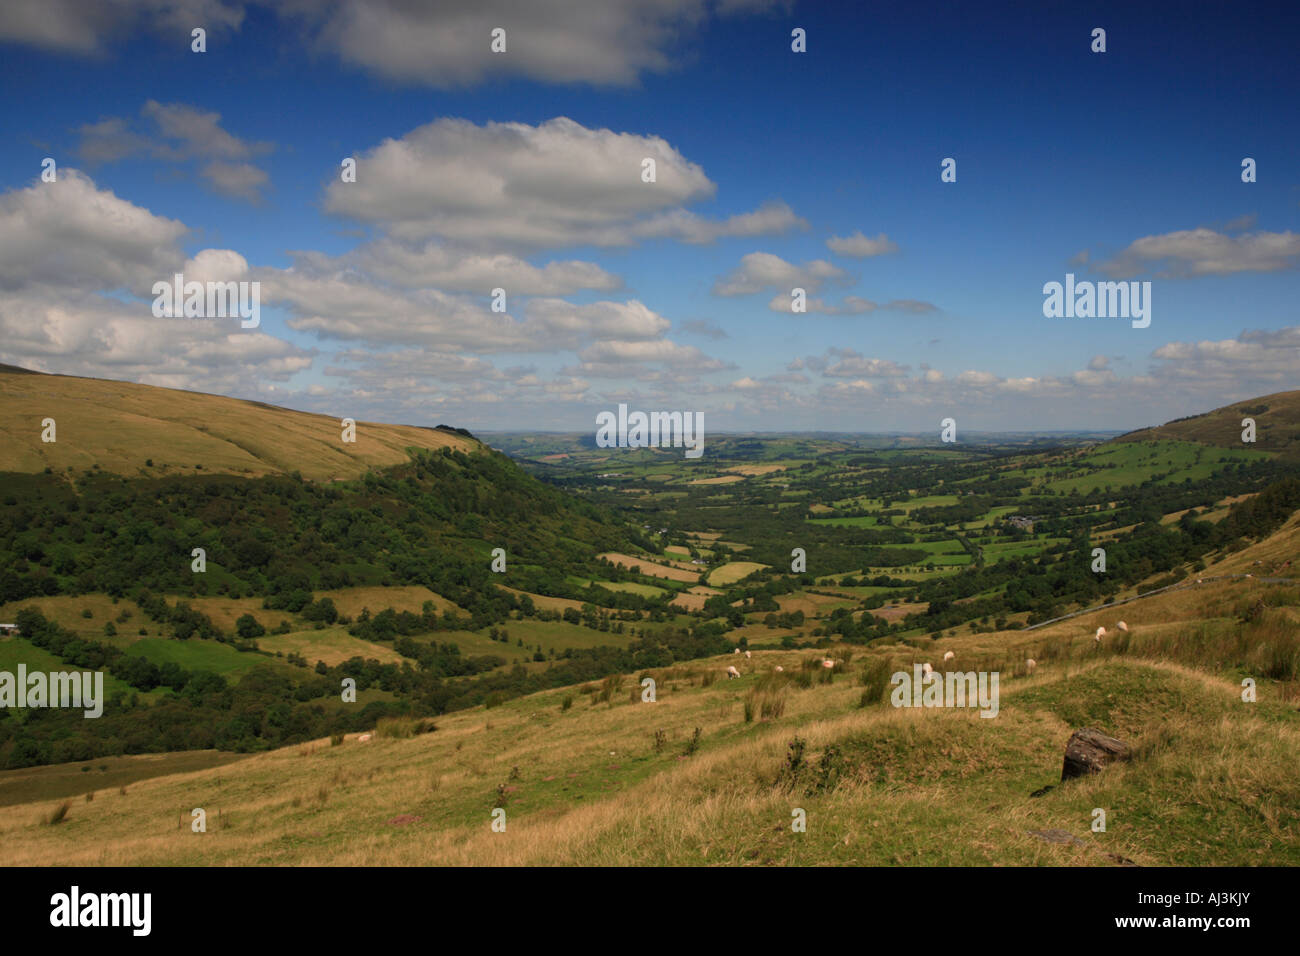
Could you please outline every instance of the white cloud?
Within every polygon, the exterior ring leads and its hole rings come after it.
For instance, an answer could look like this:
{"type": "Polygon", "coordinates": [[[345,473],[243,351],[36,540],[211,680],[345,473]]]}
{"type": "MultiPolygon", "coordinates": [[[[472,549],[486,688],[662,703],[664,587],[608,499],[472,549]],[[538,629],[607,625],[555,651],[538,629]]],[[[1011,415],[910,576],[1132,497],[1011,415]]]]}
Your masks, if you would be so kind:
{"type": "MultiPolygon", "coordinates": [[[[318,46],[336,52],[343,61],[398,82],[443,87],[468,86],[493,77],[523,77],[544,82],[624,86],[636,83],[642,74],[667,72],[673,65],[672,55],[700,29],[711,9],[703,0],[528,0],[477,0],[473,3],[412,3],[399,0],[349,0],[331,3],[295,3],[292,9],[301,15],[318,46]],[[490,32],[499,26],[506,30],[507,50],[502,55],[490,51],[490,32]]],[[[771,4],[729,0],[713,8],[719,17],[763,9],[771,4]]]]}
{"type": "Polygon", "coordinates": [[[157,216],[99,187],[78,169],[60,168],[56,183],[41,182],[0,195],[0,287],[12,289],[41,282],[87,288],[106,289],[127,288],[144,295],[153,282],[171,274],[182,259],[178,244],[187,231],[182,222],[157,216]]]}
{"type": "Polygon", "coordinates": [[[1228,275],[1245,272],[1275,272],[1300,267],[1300,234],[1289,232],[1256,232],[1230,236],[1204,227],[1139,238],[1110,260],[1099,264],[1098,269],[1107,275],[1126,278],[1155,269],[1160,269],[1156,274],[1164,278],[1184,278],[1228,275]]]}
{"type": "Polygon", "coordinates": [[[188,47],[191,28],[202,25],[210,36],[238,28],[244,18],[243,4],[209,0],[53,0],[7,0],[0,8],[0,39],[60,52],[86,55],[102,53],[113,40],[141,29],[148,29],[168,38],[183,37],[188,47]]]}
{"type": "MultiPolygon", "coordinates": [[[[508,297],[519,295],[567,295],[583,290],[615,291],[623,286],[622,280],[594,263],[576,260],[554,261],[538,267],[515,255],[465,252],[433,242],[414,245],[381,238],[336,261],[344,268],[351,262],[370,275],[403,287],[436,287],[447,290],[488,294],[492,288],[505,288],[508,297]]],[[[319,266],[330,261],[316,253],[307,253],[319,266]]]]}
{"type": "MultiPolygon", "coordinates": [[[[845,315],[861,315],[881,311],[899,311],[914,314],[920,314],[938,311],[937,307],[930,303],[913,300],[894,300],[882,305],[858,296],[847,296],[838,304],[832,303],[820,297],[814,296],[806,299],[804,305],[806,314],[845,315]]],[[[769,310],[790,314],[803,314],[793,312],[794,299],[790,294],[777,293],[768,303],[769,310]]]]}
{"type": "Polygon", "coordinates": [[[798,287],[811,293],[820,290],[825,283],[844,283],[850,280],[848,274],[825,260],[814,260],[797,266],[771,253],[753,252],[742,257],[740,264],[733,272],[717,280],[713,288],[714,295],[735,296],[757,293],[769,289],[783,290],[788,296],[791,289],[798,287]]]}
{"type": "Polygon", "coordinates": [[[847,257],[864,258],[893,253],[898,250],[897,244],[888,238],[883,232],[874,238],[865,237],[860,230],[847,237],[831,237],[825,243],[832,252],[847,257]]]}
{"type": "Polygon", "coordinates": [[[330,182],[324,204],[330,212],[376,225],[395,238],[414,242],[436,236],[465,244],[539,248],[577,245],[618,246],[656,237],[704,243],[725,235],[754,235],[794,228],[802,222],[783,204],[771,203],[756,211],[720,221],[706,220],[682,208],[683,204],[711,198],[717,189],[698,165],[687,160],[663,138],[587,128],[563,116],[535,125],[490,122],[481,126],[460,119],[442,118],[359,154],[356,183],[330,182]],[[656,160],[656,183],[641,182],[642,159],[656,160]]]}
{"type": "Polygon", "coordinates": [[[141,109],[141,115],[152,123],[152,137],[132,130],[126,117],[111,117],[77,128],[80,138],[78,154],[86,163],[95,164],[118,161],[134,155],[146,154],[159,161],[182,162],[198,159],[207,160],[198,172],[220,194],[257,203],[269,179],[265,171],[245,160],[270,150],[272,144],[247,142],[221,128],[221,115],[181,103],[165,104],[149,99],[141,109]]]}

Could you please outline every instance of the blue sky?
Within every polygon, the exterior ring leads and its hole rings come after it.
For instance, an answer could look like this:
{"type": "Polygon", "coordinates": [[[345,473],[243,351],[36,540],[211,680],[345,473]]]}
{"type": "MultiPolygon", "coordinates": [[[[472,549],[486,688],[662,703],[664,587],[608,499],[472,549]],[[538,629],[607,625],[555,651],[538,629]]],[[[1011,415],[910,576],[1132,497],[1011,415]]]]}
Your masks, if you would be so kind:
{"type": "Polygon", "coordinates": [[[635,408],[704,411],[709,430],[928,430],[950,415],[970,430],[1136,427],[1299,384],[1300,138],[1294,118],[1300,14],[1294,4],[1178,5],[1176,15],[1126,4],[988,6],[941,4],[877,11],[864,4],[689,0],[407,4],[391,0],[265,5],[208,0],[141,0],[116,6],[68,0],[55,6],[17,1],[0,12],[7,147],[0,157],[0,361],[51,371],[214,391],[351,417],[493,429],[591,430],[596,412],[626,401],[635,408]],[[223,319],[153,318],[150,285],[183,269],[190,278],[260,282],[263,320],[255,331],[223,319]],[[1080,280],[1151,281],[1151,326],[1136,330],[1125,318],[1045,319],[1042,286],[1070,272],[1080,280]],[[809,312],[789,312],[793,285],[808,287],[809,312]],[[338,181],[343,156],[358,158],[358,183],[338,181]],[[656,157],[658,182],[640,182],[641,157],[656,157]],[[507,289],[507,316],[488,309],[495,286],[507,289]],[[192,26],[207,28],[207,52],[190,51],[192,26]],[[493,26],[506,29],[506,53],[489,52],[493,26]],[[957,159],[957,182],[939,181],[944,157],[957,159]],[[1242,157],[1257,160],[1257,182],[1241,182],[1242,157]],[[57,182],[40,181],[45,156],[58,162],[57,182]],[[791,52],[793,28],[807,31],[807,53],[791,52]],[[1091,52],[1093,27],[1106,29],[1106,53],[1091,52]]]}

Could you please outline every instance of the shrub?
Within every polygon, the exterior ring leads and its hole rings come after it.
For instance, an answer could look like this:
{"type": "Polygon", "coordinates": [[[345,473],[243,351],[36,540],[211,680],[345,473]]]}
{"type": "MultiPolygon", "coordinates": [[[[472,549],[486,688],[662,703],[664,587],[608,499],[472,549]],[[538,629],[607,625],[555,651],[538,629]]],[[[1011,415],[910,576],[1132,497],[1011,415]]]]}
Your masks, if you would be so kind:
{"type": "Polygon", "coordinates": [[[867,662],[863,669],[861,676],[861,683],[864,688],[860,702],[860,706],[866,706],[870,704],[877,703],[884,699],[890,686],[893,666],[890,660],[885,657],[875,657],[867,662]]]}

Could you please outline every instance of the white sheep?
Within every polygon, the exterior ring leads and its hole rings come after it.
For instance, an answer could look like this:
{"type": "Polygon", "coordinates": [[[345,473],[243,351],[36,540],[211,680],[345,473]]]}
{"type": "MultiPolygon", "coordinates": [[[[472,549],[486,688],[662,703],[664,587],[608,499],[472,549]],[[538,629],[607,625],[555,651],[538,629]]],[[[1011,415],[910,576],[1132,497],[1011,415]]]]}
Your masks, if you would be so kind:
{"type": "Polygon", "coordinates": [[[834,668],[834,661],[828,659],[824,659],[821,663],[824,668],[834,668]]]}
{"type": "Polygon", "coordinates": [[[751,654],[749,650],[745,650],[745,655],[746,659],[750,659],[751,658],[751,654]]]}
{"type": "Polygon", "coordinates": [[[1117,627],[1119,631],[1127,633],[1129,629],[1125,621],[1118,621],[1117,627]]]}
{"type": "Polygon", "coordinates": [[[358,742],[369,742],[372,738],[372,734],[368,733],[358,736],[358,742]]]}
{"type": "Polygon", "coordinates": [[[931,675],[933,671],[932,665],[928,662],[924,662],[922,666],[923,675],[927,677],[931,675]]]}
{"type": "Polygon", "coordinates": [[[726,671],[729,679],[736,678],[740,678],[741,676],[740,672],[733,666],[729,666],[726,671]]]}
{"type": "Polygon", "coordinates": [[[738,647],[733,650],[734,655],[735,654],[739,654],[740,652],[740,648],[738,647]]]}
{"type": "Polygon", "coordinates": [[[1026,662],[1027,672],[1032,674],[1036,667],[1036,661],[1030,657],[1026,662]]]}
{"type": "Polygon", "coordinates": [[[778,665],[774,668],[775,672],[783,672],[783,667],[779,665],[778,665]]]}
{"type": "Polygon", "coordinates": [[[951,660],[955,657],[955,653],[951,651],[947,651],[944,655],[943,659],[945,662],[951,660]]]}
{"type": "Polygon", "coordinates": [[[1102,637],[1106,635],[1106,631],[1104,626],[1099,626],[1096,631],[1094,637],[1095,642],[1099,643],[1102,637]]]}

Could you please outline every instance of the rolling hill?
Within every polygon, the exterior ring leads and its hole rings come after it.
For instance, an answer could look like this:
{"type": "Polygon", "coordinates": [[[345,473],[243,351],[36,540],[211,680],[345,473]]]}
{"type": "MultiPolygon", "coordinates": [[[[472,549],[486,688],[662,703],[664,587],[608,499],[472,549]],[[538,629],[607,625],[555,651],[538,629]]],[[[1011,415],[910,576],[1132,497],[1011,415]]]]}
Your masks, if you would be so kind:
{"type": "Polygon", "coordinates": [[[962,635],[922,649],[896,645],[830,651],[845,662],[828,684],[808,651],[764,651],[740,660],[741,680],[719,679],[731,655],[645,671],[658,683],[658,701],[641,702],[640,674],[439,717],[431,733],[389,723],[370,741],[321,739],[201,770],[190,764],[119,788],[84,772],[86,796],[71,800],[59,824],[42,823],[70,790],[68,768],[49,768],[51,797],[39,800],[40,774],[25,771],[22,803],[0,807],[0,864],[330,865],[545,864],[644,865],[1295,865],[1300,863],[1300,780],[1293,771],[1300,735],[1295,677],[1298,661],[1296,585],[1218,576],[1244,566],[1270,573],[1300,556],[1300,518],[1207,571],[1205,583],[1143,600],[1123,610],[1132,632],[1094,647],[1093,628],[1115,625],[1116,611],[1103,611],[1034,631],[962,635]],[[961,708],[894,708],[862,689],[872,662],[901,670],[953,650],[955,667],[1002,671],[1001,703],[995,719],[961,708]],[[1132,759],[1082,779],[1060,783],[1063,747],[1072,730],[1083,725],[1120,737],[1134,746],[1132,759]],[[1259,681],[1258,703],[1240,699],[1245,675],[1259,681]],[[191,809],[206,810],[207,832],[191,831],[191,809]],[[505,810],[505,832],[490,828],[497,808],[505,810]],[[806,814],[807,832],[793,832],[792,814],[806,814]],[[1106,812],[1105,831],[1092,831],[1097,807],[1106,812]]]}
{"type": "Polygon", "coordinates": [[[127,476],[225,473],[248,477],[298,472],[309,480],[324,481],[360,477],[367,469],[405,463],[409,449],[476,451],[482,447],[473,438],[445,429],[357,422],[355,443],[343,443],[341,419],[221,396],[124,382],[34,372],[0,365],[0,446],[5,449],[0,471],[32,473],[93,468],[127,476]],[[56,442],[42,441],[42,421],[50,417],[56,422],[56,442]]]}
{"type": "Polygon", "coordinates": [[[1160,440],[1179,440],[1225,448],[1251,447],[1260,451],[1273,452],[1289,460],[1300,459],[1300,389],[1273,394],[1232,404],[1201,414],[1178,419],[1159,426],[1137,430],[1115,438],[1116,443],[1160,440]],[[1242,442],[1242,420],[1248,417],[1255,419],[1257,432],[1255,445],[1251,446],[1242,442]]]}

